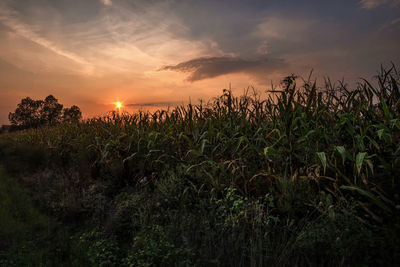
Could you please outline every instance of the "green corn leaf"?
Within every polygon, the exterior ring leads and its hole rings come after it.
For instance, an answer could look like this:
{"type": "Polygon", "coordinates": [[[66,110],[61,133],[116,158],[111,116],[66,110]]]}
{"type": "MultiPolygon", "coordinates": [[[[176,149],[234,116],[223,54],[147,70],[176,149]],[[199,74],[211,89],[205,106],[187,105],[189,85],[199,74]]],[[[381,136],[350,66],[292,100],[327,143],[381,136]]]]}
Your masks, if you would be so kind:
{"type": "Polygon", "coordinates": [[[236,152],[237,151],[239,150],[241,144],[244,143],[249,144],[249,141],[247,137],[245,136],[241,136],[239,139],[238,144],[236,148],[236,152]]]}
{"type": "Polygon", "coordinates": [[[201,166],[201,162],[200,164],[195,164],[191,165],[186,168],[185,173],[186,174],[190,173],[191,170],[196,168],[200,166],[201,166]]]}
{"type": "Polygon", "coordinates": [[[359,152],[356,157],[356,166],[357,172],[359,175],[364,161],[364,159],[367,154],[366,152],[359,152]]]}
{"type": "Polygon", "coordinates": [[[308,132],[303,136],[298,139],[297,143],[301,143],[305,141],[312,136],[315,132],[315,130],[311,130],[308,132]]]}
{"type": "Polygon", "coordinates": [[[373,139],[368,136],[365,137],[373,144],[376,149],[380,149],[380,147],[378,143],[373,139]]]}
{"type": "Polygon", "coordinates": [[[368,198],[375,204],[381,208],[386,211],[391,212],[391,209],[383,202],[377,197],[371,193],[360,188],[355,186],[348,186],[342,185],[340,188],[344,190],[355,191],[364,196],[368,198]]]}
{"type": "Polygon", "coordinates": [[[398,119],[393,119],[392,121],[391,119],[392,128],[396,127],[399,131],[400,129],[400,120],[398,119]]]}
{"type": "Polygon", "coordinates": [[[188,151],[188,155],[190,153],[194,155],[200,157],[198,156],[202,156],[202,155],[201,151],[200,151],[196,149],[192,149],[188,151]]]}
{"type": "Polygon", "coordinates": [[[193,142],[187,135],[183,134],[181,134],[180,137],[181,137],[187,141],[189,143],[190,147],[193,147],[193,142]]]}
{"type": "Polygon", "coordinates": [[[400,91],[398,85],[398,83],[393,76],[390,76],[391,80],[391,85],[392,83],[393,90],[392,90],[396,97],[399,98],[400,96],[400,91]]]}
{"type": "Polygon", "coordinates": [[[364,161],[368,164],[367,165],[371,171],[372,175],[374,172],[374,167],[372,161],[369,159],[368,159],[364,161]]]}
{"type": "Polygon", "coordinates": [[[149,149],[149,154],[153,153],[157,153],[162,152],[162,150],[156,149],[151,149],[150,151],[149,149]]]}
{"type": "Polygon", "coordinates": [[[346,148],[345,150],[344,146],[336,146],[335,148],[337,152],[341,155],[342,159],[342,163],[344,164],[346,157],[346,148]]]}
{"type": "Polygon", "coordinates": [[[137,154],[137,152],[136,152],[132,154],[123,160],[123,164],[124,163],[127,161],[129,161],[134,158],[137,154]]]}
{"type": "Polygon", "coordinates": [[[318,158],[322,165],[324,170],[324,175],[326,171],[327,161],[325,152],[318,152],[316,153],[318,157],[318,158]]]}
{"type": "Polygon", "coordinates": [[[400,144],[399,146],[395,152],[394,154],[395,156],[399,156],[400,154],[400,144]]]}
{"type": "Polygon", "coordinates": [[[211,143],[206,139],[203,139],[201,143],[200,151],[203,155],[205,147],[207,143],[211,143]]]}
{"type": "Polygon", "coordinates": [[[392,145],[392,136],[390,134],[386,133],[383,135],[383,137],[384,139],[387,144],[392,145]]]}
{"type": "Polygon", "coordinates": [[[381,102],[383,111],[385,118],[388,118],[386,119],[390,118],[390,113],[389,108],[384,98],[382,96],[380,100],[381,102]]]}
{"type": "Polygon", "coordinates": [[[266,156],[272,152],[273,152],[274,149],[270,146],[266,147],[265,147],[263,151],[264,152],[264,156],[266,156]]]}
{"type": "Polygon", "coordinates": [[[384,129],[381,129],[377,131],[377,136],[378,134],[379,139],[381,139],[384,132],[384,129]]]}

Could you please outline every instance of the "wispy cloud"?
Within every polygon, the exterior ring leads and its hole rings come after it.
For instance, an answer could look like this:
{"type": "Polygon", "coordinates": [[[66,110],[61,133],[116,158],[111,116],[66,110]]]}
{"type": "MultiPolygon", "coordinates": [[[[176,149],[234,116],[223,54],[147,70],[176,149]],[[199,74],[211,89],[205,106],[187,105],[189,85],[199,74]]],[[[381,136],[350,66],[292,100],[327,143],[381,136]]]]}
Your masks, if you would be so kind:
{"type": "Polygon", "coordinates": [[[46,48],[59,55],[69,59],[76,63],[80,64],[85,67],[85,72],[91,72],[92,68],[91,64],[83,58],[69,51],[62,49],[52,42],[36,33],[26,24],[22,22],[18,19],[18,13],[13,10],[8,8],[5,4],[0,4],[0,22],[2,23],[11,29],[17,34],[41,46],[46,48]]]}
{"type": "MultiPolygon", "coordinates": [[[[212,40],[192,40],[181,36],[187,29],[178,17],[174,16],[168,3],[161,1],[148,6],[140,1],[134,3],[116,2],[109,0],[101,0],[100,3],[113,8],[99,9],[97,13],[90,13],[91,18],[71,22],[67,18],[75,16],[69,10],[64,12],[55,2],[53,6],[46,5],[39,9],[34,6],[24,7],[25,14],[19,9],[14,9],[11,4],[0,0],[0,23],[5,25],[18,35],[76,63],[82,66],[83,72],[91,74],[102,75],[112,72],[125,73],[142,73],[153,70],[159,66],[173,60],[182,61],[203,55],[215,56],[221,53],[212,40]]],[[[45,63],[51,65],[50,61],[45,63]]],[[[80,11],[84,13],[90,11],[80,11]]]]}
{"type": "Polygon", "coordinates": [[[386,0],[361,0],[360,3],[361,7],[365,9],[372,9],[377,7],[381,5],[386,3],[388,1],[386,0]]]}
{"type": "Polygon", "coordinates": [[[236,73],[244,73],[256,76],[261,74],[262,75],[277,71],[286,65],[284,61],[277,59],[264,57],[259,59],[249,60],[236,57],[207,57],[205,58],[197,58],[174,65],[166,66],[163,67],[159,70],[168,70],[189,73],[188,81],[193,82],[216,77],[227,74],[236,73]]]}
{"type": "Polygon", "coordinates": [[[107,6],[111,6],[112,5],[112,1],[110,0],[100,0],[103,4],[107,6]]]}
{"type": "Polygon", "coordinates": [[[380,27],[379,31],[381,32],[385,30],[392,29],[396,30],[400,29],[399,27],[400,21],[400,17],[395,19],[394,19],[388,23],[387,23],[380,27]]]}
{"type": "Polygon", "coordinates": [[[176,102],[169,101],[167,102],[149,102],[139,103],[127,104],[124,106],[133,107],[160,107],[175,106],[181,104],[182,104],[182,102],[174,101],[176,102]]]}
{"type": "Polygon", "coordinates": [[[400,23],[400,17],[396,19],[395,18],[392,22],[391,20],[391,25],[395,25],[400,23]]]}
{"type": "Polygon", "coordinates": [[[360,4],[361,8],[366,9],[373,9],[378,7],[382,5],[387,3],[391,3],[394,5],[398,5],[400,4],[400,0],[360,0],[360,4]]]}

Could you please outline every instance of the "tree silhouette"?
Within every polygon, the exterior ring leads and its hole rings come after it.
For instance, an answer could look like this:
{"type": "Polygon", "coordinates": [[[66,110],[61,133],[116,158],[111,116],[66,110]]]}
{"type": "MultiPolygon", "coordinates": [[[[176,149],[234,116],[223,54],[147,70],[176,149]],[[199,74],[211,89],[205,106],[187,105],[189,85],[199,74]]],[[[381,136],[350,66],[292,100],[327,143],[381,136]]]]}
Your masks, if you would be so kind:
{"type": "Polygon", "coordinates": [[[57,99],[53,95],[49,95],[43,100],[34,100],[29,97],[24,98],[17,106],[15,112],[9,113],[9,119],[13,127],[19,129],[35,128],[44,125],[55,125],[61,122],[79,122],[82,116],[79,107],[75,106],[75,105],[70,108],[63,109],[63,105],[59,103],[57,99]]]}
{"type": "Polygon", "coordinates": [[[53,125],[58,123],[61,121],[61,117],[63,106],[63,105],[58,103],[58,100],[52,95],[48,95],[42,103],[42,106],[40,111],[42,124],[46,124],[53,125]]]}
{"type": "Polygon", "coordinates": [[[77,122],[82,118],[82,114],[80,109],[78,106],[74,105],[69,108],[65,108],[63,111],[63,115],[62,117],[64,122],[77,122]]]}
{"type": "Polygon", "coordinates": [[[42,122],[40,111],[43,101],[39,100],[34,100],[29,97],[25,97],[27,98],[22,99],[14,113],[9,113],[9,119],[12,125],[17,126],[21,128],[34,128],[39,126],[42,122]]]}

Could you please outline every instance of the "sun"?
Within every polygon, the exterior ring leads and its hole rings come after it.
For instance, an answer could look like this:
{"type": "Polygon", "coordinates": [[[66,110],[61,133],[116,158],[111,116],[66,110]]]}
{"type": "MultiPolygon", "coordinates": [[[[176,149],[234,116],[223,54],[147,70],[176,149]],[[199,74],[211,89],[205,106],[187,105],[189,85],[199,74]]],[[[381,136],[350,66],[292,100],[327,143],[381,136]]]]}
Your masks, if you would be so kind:
{"type": "Polygon", "coordinates": [[[120,109],[122,107],[122,103],[118,101],[116,102],[115,103],[116,108],[120,109]]]}

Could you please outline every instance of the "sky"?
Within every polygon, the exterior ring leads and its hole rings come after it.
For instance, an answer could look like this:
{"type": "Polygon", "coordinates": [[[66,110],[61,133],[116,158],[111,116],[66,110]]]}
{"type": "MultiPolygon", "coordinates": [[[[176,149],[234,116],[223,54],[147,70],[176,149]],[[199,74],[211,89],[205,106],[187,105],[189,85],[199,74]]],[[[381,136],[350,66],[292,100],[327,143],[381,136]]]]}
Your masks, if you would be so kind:
{"type": "Polygon", "coordinates": [[[8,113],[14,111],[21,99],[28,96],[34,99],[43,99],[52,93],[64,106],[79,105],[85,118],[102,115],[114,109],[113,101],[122,101],[126,112],[133,112],[140,108],[145,109],[166,107],[201,99],[205,101],[221,94],[223,88],[231,87],[234,92],[239,94],[250,85],[263,92],[291,73],[305,77],[313,70],[314,77],[322,84],[323,78],[328,76],[334,81],[343,80],[355,83],[360,77],[370,78],[377,73],[381,65],[400,64],[400,0],[309,0],[305,1],[291,0],[83,0],[0,0],[0,124],[8,124],[8,113]]]}

